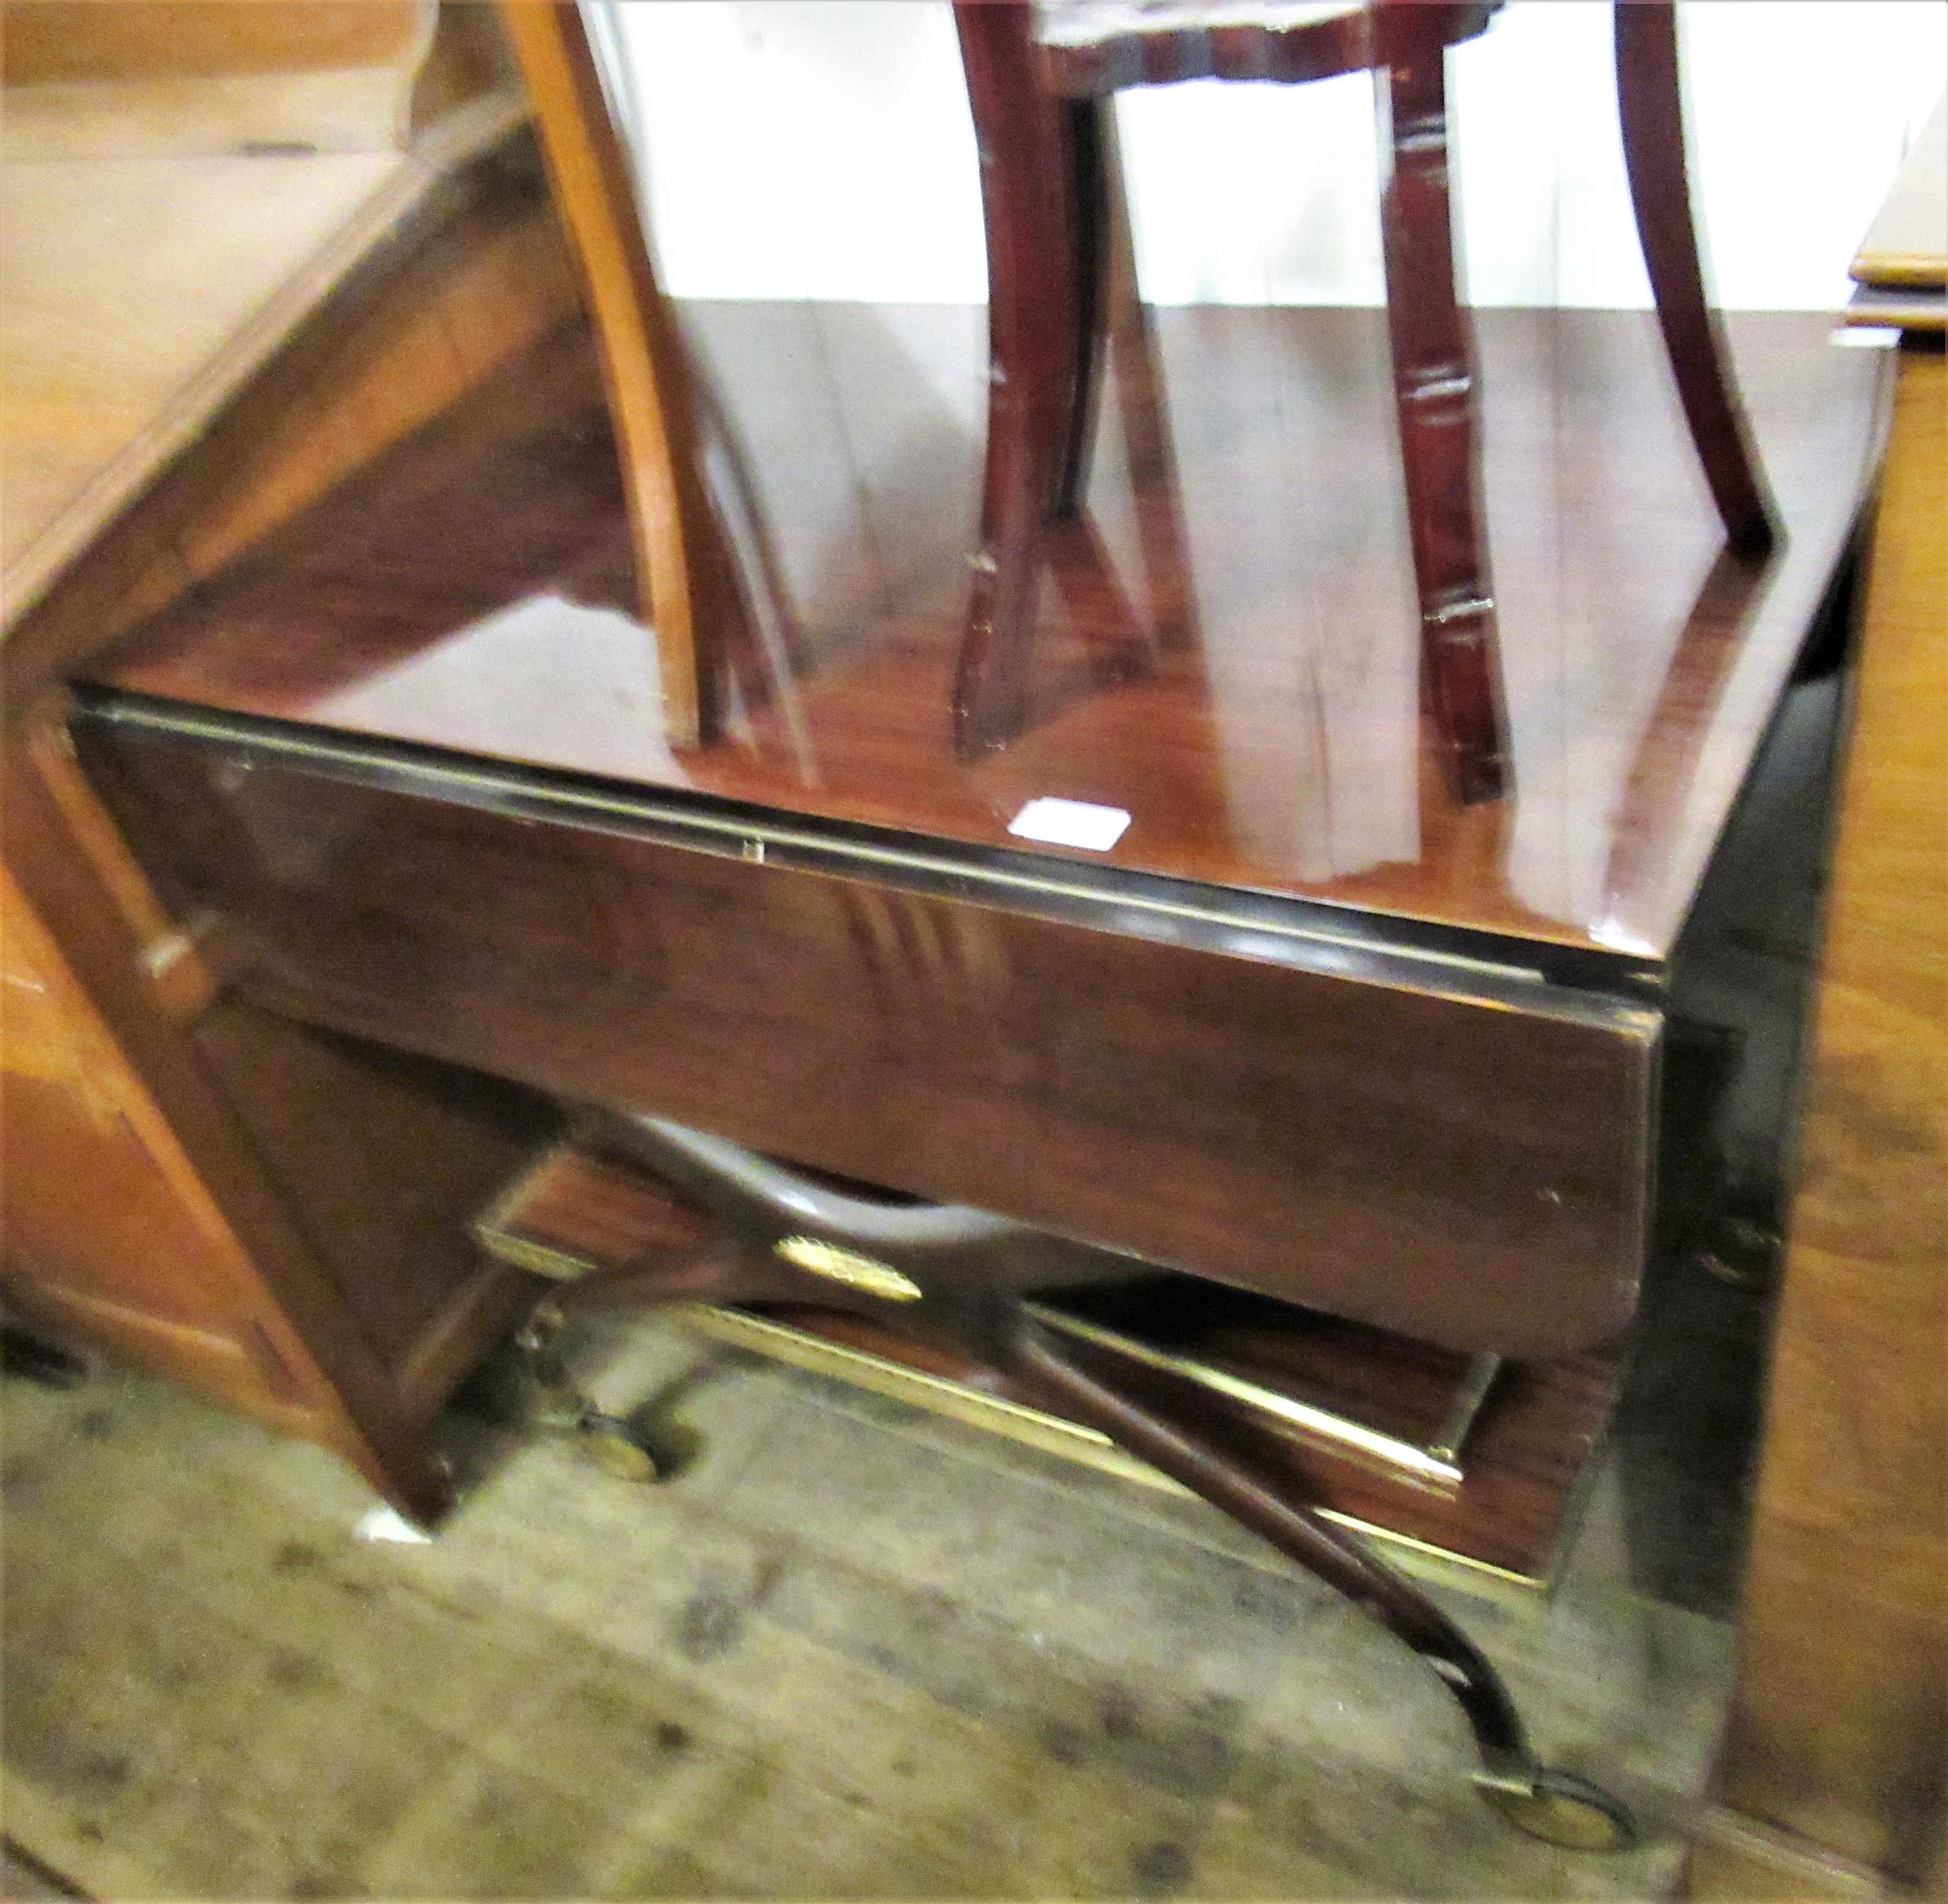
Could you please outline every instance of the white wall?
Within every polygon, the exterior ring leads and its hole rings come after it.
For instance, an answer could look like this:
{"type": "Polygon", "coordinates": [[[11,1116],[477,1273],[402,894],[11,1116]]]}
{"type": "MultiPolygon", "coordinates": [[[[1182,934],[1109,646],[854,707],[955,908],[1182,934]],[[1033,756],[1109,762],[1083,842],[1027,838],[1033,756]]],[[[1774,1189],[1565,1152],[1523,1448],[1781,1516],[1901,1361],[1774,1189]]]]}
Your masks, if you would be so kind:
{"type": "MultiPolygon", "coordinates": [[[[944,0],[616,0],[612,10],[628,63],[627,108],[645,168],[653,232],[669,289],[677,295],[974,302],[986,294],[977,179],[951,19],[944,0]]],[[[1948,5],[1941,0],[1691,0],[1682,9],[1694,168],[1718,298],[1730,308],[1830,308],[1844,298],[1846,264],[1948,70],[1948,5]]],[[[1119,99],[1144,294],[1156,302],[1377,303],[1381,293],[1371,81],[1357,74],[1297,88],[1205,83],[1126,93],[1119,99]]],[[[1484,35],[1451,58],[1467,281],[1476,303],[1629,306],[1648,302],[1622,167],[1605,0],[1515,0],[1484,35]]]]}

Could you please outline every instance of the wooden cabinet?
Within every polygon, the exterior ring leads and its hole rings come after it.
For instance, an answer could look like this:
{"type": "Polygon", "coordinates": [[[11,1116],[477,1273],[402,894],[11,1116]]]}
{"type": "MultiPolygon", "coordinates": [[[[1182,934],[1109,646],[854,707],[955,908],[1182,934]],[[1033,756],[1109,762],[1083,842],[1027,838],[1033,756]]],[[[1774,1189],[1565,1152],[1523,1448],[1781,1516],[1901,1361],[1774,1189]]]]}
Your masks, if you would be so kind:
{"type": "Polygon", "coordinates": [[[1713,1795],[1690,1855],[1689,1891],[1704,1898],[1859,1896],[1914,1885],[1939,1898],[1948,1884],[1948,1391],[1942,1352],[1948,1335],[1948,757],[1942,741],[1948,697],[1948,368],[1941,351],[1948,266],[1948,126],[1938,108],[1858,263],[1855,320],[1906,327],[1870,564],[1830,887],[1826,937],[1742,1625],[1741,1670],[1713,1795]]]}
{"type": "Polygon", "coordinates": [[[387,0],[379,6],[182,6],[160,34],[148,5],[10,8],[0,198],[8,230],[6,403],[0,451],[8,506],[0,601],[0,859],[5,896],[5,1249],[8,1297],[19,1310],[343,1453],[403,1510],[431,1518],[449,1499],[425,1428],[451,1383],[525,1296],[522,1279],[476,1257],[465,1219],[550,1122],[545,1106],[464,1073],[280,1024],[224,996],[199,943],[203,926],[160,905],[79,774],[65,742],[63,682],[83,657],[181,593],[578,309],[517,92],[502,86],[480,9],[387,0]]]}
{"type": "Polygon", "coordinates": [[[9,1299],[22,1310],[164,1371],[227,1403],[300,1432],[329,1435],[340,1426],[335,1398],[305,1355],[150,1095],[127,1063],[45,927],[9,880],[3,882],[5,916],[0,919],[0,982],[4,982],[4,1098],[0,1100],[0,1226],[9,1299]]]}
{"type": "Polygon", "coordinates": [[[293,1028],[220,996],[189,939],[162,915],[48,729],[30,728],[6,748],[3,1145],[5,1283],[13,1304],[60,1331],[186,1381],[223,1402],[341,1452],[400,1507],[426,1520],[445,1511],[450,1492],[425,1437],[432,1413],[479,1349],[527,1298],[524,1278],[477,1257],[467,1241],[467,1218],[553,1122],[540,1101],[463,1072],[293,1028]]]}

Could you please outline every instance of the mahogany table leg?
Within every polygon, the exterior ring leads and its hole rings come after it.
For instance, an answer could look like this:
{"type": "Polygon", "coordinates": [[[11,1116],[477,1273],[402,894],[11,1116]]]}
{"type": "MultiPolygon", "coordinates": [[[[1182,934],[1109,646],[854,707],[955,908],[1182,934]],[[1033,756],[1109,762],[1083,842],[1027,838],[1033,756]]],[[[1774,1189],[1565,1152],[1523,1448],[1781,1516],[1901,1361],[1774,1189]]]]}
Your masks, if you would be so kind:
{"type": "Polygon", "coordinates": [[[1774,520],[1732,379],[1722,330],[1705,294],[1685,157],[1675,10],[1669,0],[1619,0],[1613,9],[1618,101],[1625,159],[1639,234],[1682,404],[1711,492],[1731,541],[1742,552],[1762,553],[1776,541],[1774,520]]]}
{"type": "Polygon", "coordinates": [[[1195,1430],[1127,1399],[1104,1380],[1076,1366],[1039,1324],[1022,1317],[1004,1349],[1006,1371],[1061,1412],[1099,1429],[1125,1448],[1210,1501],[1378,1620],[1427,1662],[1459,1705],[1473,1734],[1480,1761],[1476,1782],[1490,1802],[1525,1832],[1576,1849],[1619,1849],[1632,1842],[1635,1831],[1626,1809],[1600,1788],[1537,1762],[1505,1683],[1465,1632],[1422,1592],[1373,1556],[1363,1545],[1283,1492],[1235,1448],[1218,1447],[1195,1430]]]}
{"type": "MultiPolygon", "coordinates": [[[[1296,1483],[1256,1454],[1251,1425],[1208,1398],[1166,1416],[1149,1388],[1139,1404],[1114,1386],[1121,1352],[1099,1342],[1090,1350],[1059,1343],[1025,1306],[1033,1292],[1128,1276],[1131,1261],[969,1208],[882,1200],[810,1176],[722,1139],[648,1117],[616,1126],[618,1146],[646,1162],[678,1196],[705,1215],[722,1243],[702,1243],[572,1282],[538,1306],[529,1328],[543,1355],[563,1306],[697,1300],[739,1303],[806,1302],[835,1306],[953,1344],[1010,1380],[1027,1399],[1095,1428],[1229,1514],[1375,1617],[1429,1662],[1461,1706],[1478,1746],[1477,1786],[1519,1828],[1550,1842],[1586,1850],[1619,1848],[1633,1835],[1628,1812],[1597,1787],[1537,1764],[1505,1684],[1467,1634],[1424,1595],[1294,1496],[1296,1483]]],[[[598,1414],[563,1382],[570,1423],[629,1458],[628,1424],[598,1414]]]]}
{"type": "Polygon", "coordinates": [[[990,277],[990,387],[981,533],[952,704],[957,751],[975,757],[1005,743],[1024,719],[1035,603],[1046,522],[1073,502],[1085,471],[1101,291],[1099,158],[1089,110],[1043,93],[1033,72],[1029,7],[963,0],[955,11],[979,153],[990,277]]]}
{"type": "Polygon", "coordinates": [[[1495,799],[1508,789],[1509,767],[1493,599],[1479,499],[1474,365],[1466,319],[1456,298],[1449,185],[1443,42],[1437,31],[1413,31],[1423,9],[1401,6],[1390,59],[1375,69],[1378,101],[1392,157],[1382,207],[1386,287],[1403,462],[1422,629],[1424,670],[1454,793],[1464,803],[1495,799]]]}
{"type": "Polygon", "coordinates": [[[653,1308],[683,1302],[730,1302],[744,1299],[750,1278],[735,1257],[713,1249],[676,1251],[651,1262],[585,1275],[550,1286],[531,1306],[513,1336],[521,1384],[520,1426],[529,1433],[572,1437],[597,1464],[621,1479],[644,1483],[659,1477],[656,1454],[629,1419],[605,1412],[577,1380],[560,1349],[560,1338],[570,1314],[599,1310],[653,1308]]]}

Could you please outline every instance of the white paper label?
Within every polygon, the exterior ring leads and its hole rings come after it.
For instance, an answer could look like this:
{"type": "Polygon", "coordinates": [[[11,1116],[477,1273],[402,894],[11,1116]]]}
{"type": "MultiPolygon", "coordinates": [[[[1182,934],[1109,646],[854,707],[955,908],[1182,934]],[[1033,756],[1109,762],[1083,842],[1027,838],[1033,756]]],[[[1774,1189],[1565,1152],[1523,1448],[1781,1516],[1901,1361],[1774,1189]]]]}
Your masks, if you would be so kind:
{"type": "Polygon", "coordinates": [[[1839,327],[1830,334],[1830,343],[1844,347],[1884,349],[1897,347],[1904,334],[1898,327],[1856,325],[1839,327]]]}
{"type": "Polygon", "coordinates": [[[1127,810],[1055,797],[1039,797],[1025,804],[1008,826],[1009,834],[1023,838],[1094,852],[1106,852],[1116,844],[1129,825],[1131,817],[1127,810]]]}

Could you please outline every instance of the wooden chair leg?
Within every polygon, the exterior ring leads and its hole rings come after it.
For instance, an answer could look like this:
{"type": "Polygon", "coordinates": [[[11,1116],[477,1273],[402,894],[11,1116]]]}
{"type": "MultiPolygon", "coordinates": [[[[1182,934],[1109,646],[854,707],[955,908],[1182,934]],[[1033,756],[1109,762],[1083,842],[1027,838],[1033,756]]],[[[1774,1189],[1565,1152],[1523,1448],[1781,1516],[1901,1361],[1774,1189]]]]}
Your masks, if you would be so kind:
{"type": "Polygon", "coordinates": [[[1079,98],[1062,103],[1064,136],[1072,184],[1071,245],[1074,292],[1070,347],[1073,354],[1064,370],[1069,386],[1062,464],[1052,513],[1064,519],[1078,513],[1086,490],[1117,281],[1117,264],[1112,250],[1118,231],[1110,195],[1122,189],[1110,100],[1079,98]]]}
{"type": "Polygon", "coordinates": [[[1670,0],[1621,0],[1613,8],[1618,102],[1625,154],[1636,222],[1657,309],[1685,414],[1711,492],[1731,543],[1742,552],[1763,553],[1775,541],[1774,520],[1732,379],[1721,330],[1705,293],[1686,164],[1675,12],[1670,0]]]}
{"type": "Polygon", "coordinates": [[[962,758],[973,758],[1004,744],[1025,718],[1035,601],[1047,523],[1080,493],[1091,396],[1085,373],[1101,273],[1087,269],[1087,218],[1080,205],[1078,182],[1090,177],[1085,117],[1040,89],[1033,66],[1029,7],[959,0],[955,12],[980,159],[990,279],[990,386],[980,539],[953,698],[955,745],[962,758]]]}
{"type": "MultiPolygon", "coordinates": [[[[1129,472],[1145,528],[1139,541],[1156,648],[1196,657],[1199,636],[1195,592],[1191,585],[1191,554],[1185,502],[1175,457],[1160,348],[1151,312],[1141,300],[1119,136],[1110,103],[1103,100],[1096,122],[1105,234],[1102,322],[1106,351],[1113,365],[1120,420],[1129,472]]],[[[1090,374],[1100,380],[1102,357],[1099,353],[1090,374]]]]}
{"type": "MultiPolygon", "coordinates": [[[[1464,803],[1498,799],[1510,778],[1495,611],[1479,497],[1474,368],[1468,324],[1456,295],[1449,187],[1443,44],[1435,33],[1403,34],[1399,51],[1376,71],[1378,105],[1392,155],[1383,206],[1384,257],[1399,425],[1422,632],[1424,680],[1430,693],[1452,791],[1464,803]]],[[[1405,6],[1391,11],[1412,17],[1421,9],[1405,6]]]]}
{"type": "Polygon", "coordinates": [[[684,344],[658,280],[641,225],[627,152],[610,118],[595,57],[573,0],[501,0],[500,17],[534,108],[537,135],[594,323],[627,502],[642,617],[653,627],[662,674],[665,732],[672,746],[695,746],[714,739],[719,721],[720,667],[726,640],[739,628],[743,612],[734,564],[704,485],[684,344]]]}

